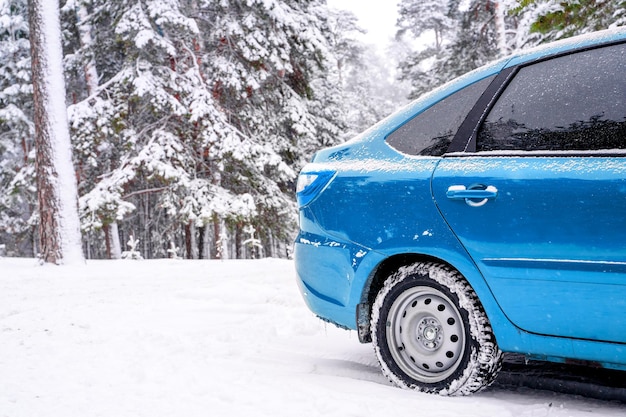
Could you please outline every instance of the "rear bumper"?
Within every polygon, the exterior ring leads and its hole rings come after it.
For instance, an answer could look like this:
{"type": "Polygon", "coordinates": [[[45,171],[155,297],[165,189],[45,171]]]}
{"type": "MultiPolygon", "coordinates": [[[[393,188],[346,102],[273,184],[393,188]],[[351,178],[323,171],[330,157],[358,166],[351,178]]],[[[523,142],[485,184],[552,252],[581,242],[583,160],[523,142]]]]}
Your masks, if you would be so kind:
{"type": "Polygon", "coordinates": [[[294,256],[298,284],[302,295],[309,309],[319,317],[340,327],[355,330],[357,329],[356,309],[361,300],[364,288],[367,284],[369,276],[377,263],[382,259],[382,255],[359,246],[311,234],[301,233],[295,241],[294,256]]]}

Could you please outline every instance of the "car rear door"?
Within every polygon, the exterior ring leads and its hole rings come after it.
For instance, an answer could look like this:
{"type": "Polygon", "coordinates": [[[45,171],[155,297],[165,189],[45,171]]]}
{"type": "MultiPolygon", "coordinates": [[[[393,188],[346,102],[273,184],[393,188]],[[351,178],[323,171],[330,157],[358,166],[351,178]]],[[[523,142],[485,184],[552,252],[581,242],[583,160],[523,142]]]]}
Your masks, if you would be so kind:
{"type": "Polygon", "coordinates": [[[471,256],[488,283],[504,312],[515,325],[527,331],[540,334],[626,343],[626,151],[626,74],[621,68],[626,60],[626,47],[621,44],[582,51],[534,63],[520,69],[492,107],[468,148],[470,152],[446,155],[435,169],[432,182],[433,196],[443,216],[471,256]]]}

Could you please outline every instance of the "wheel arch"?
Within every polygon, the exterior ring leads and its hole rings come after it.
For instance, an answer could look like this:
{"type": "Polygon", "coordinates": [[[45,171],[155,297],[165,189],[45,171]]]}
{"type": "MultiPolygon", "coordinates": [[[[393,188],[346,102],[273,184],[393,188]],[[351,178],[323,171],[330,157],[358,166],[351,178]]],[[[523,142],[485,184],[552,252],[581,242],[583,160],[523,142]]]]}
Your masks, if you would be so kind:
{"type": "Polygon", "coordinates": [[[389,276],[400,268],[418,262],[432,262],[444,264],[453,267],[453,266],[443,260],[436,257],[418,253],[398,253],[386,258],[377,265],[369,275],[362,290],[360,302],[357,306],[356,316],[358,337],[361,343],[370,343],[372,340],[370,322],[371,309],[374,303],[375,298],[384,285],[384,283],[389,276]]]}
{"type": "Polygon", "coordinates": [[[370,315],[372,306],[377,295],[382,288],[386,279],[401,267],[420,262],[428,262],[442,264],[457,271],[475,292],[493,328],[496,335],[506,330],[514,330],[512,324],[504,314],[479,270],[471,260],[460,257],[451,263],[443,257],[413,252],[406,252],[391,255],[382,260],[370,273],[363,287],[360,300],[356,310],[357,331],[360,343],[371,343],[370,315]]]}
{"type": "Polygon", "coordinates": [[[372,305],[378,293],[383,286],[385,281],[389,275],[404,266],[419,262],[431,262],[444,264],[454,268],[453,266],[441,259],[432,256],[416,253],[406,253],[393,255],[383,260],[371,273],[363,289],[361,299],[361,303],[365,303],[372,305]]]}

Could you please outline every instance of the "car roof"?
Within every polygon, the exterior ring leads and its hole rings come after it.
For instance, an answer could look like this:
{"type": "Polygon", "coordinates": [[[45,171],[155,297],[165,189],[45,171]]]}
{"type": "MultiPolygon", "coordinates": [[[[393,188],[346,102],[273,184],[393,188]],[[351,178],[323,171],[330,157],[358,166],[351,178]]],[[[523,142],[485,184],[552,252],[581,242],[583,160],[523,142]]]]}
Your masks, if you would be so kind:
{"type": "Polygon", "coordinates": [[[514,54],[492,62],[465,74],[423,95],[385,118],[346,143],[328,149],[329,152],[323,151],[319,154],[327,154],[337,147],[341,147],[358,142],[370,142],[378,140],[381,136],[385,137],[408,121],[436,103],[473,83],[497,74],[504,69],[528,63],[569,52],[598,46],[626,40],[626,26],[595,32],[558,41],[520,51],[514,54]]]}

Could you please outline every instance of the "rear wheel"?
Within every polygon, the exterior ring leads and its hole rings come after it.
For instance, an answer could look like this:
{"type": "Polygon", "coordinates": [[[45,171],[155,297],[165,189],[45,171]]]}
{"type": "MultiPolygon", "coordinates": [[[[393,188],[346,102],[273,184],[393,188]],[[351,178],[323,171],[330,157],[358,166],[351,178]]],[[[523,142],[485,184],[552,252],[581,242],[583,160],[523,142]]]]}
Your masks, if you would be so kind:
{"type": "Polygon", "coordinates": [[[377,297],[372,310],[372,330],[374,346],[383,371],[392,382],[401,387],[445,395],[466,395],[481,390],[493,381],[501,365],[502,354],[497,345],[486,315],[474,291],[458,272],[444,265],[428,263],[417,263],[403,268],[388,278],[377,297]]]}

